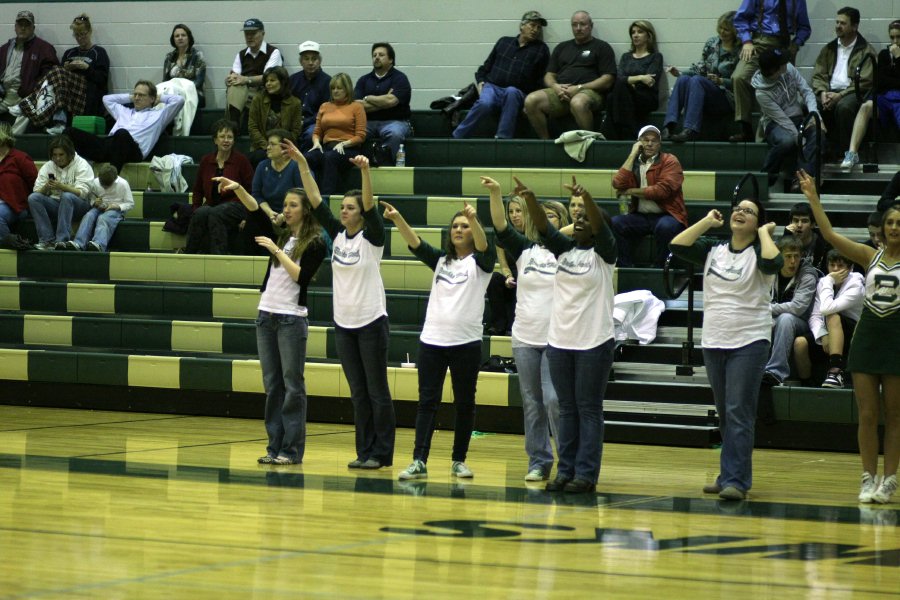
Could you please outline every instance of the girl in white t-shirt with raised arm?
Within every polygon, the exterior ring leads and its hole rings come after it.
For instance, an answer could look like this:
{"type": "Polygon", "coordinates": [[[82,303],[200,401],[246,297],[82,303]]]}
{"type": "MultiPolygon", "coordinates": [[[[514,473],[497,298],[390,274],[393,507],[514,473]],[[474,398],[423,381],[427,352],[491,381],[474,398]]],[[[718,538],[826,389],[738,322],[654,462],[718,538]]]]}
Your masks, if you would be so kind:
{"type": "Polygon", "coordinates": [[[563,187],[583,199],[585,210],[574,219],[572,238],[561,233],[553,226],[532,192],[517,179],[515,193],[524,198],[531,218],[544,244],[558,260],[554,280],[553,305],[547,334],[549,371],[559,402],[558,468],[556,478],[545,487],[550,492],[591,493],[595,491],[601,464],[604,431],[603,402],[615,345],[613,323],[613,272],[617,256],[616,243],[610,225],[610,219],[594,202],[591,196],[573,177],[572,184],[563,187]]]}
{"type": "Polygon", "coordinates": [[[435,271],[424,324],[420,337],[418,361],[418,377],[419,393],[413,461],[398,477],[402,480],[427,478],[427,462],[434,430],[436,413],[440,404],[445,376],[449,367],[453,388],[456,416],[451,472],[456,477],[469,478],[474,475],[465,462],[475,418],[475,396],[478,374],[481,363],[482,327],[486,290],[496,263],[496,253],[477,217],[475,208],[467,203],[452,219],[446,247],[442,250],[434,248],[422,240],[393,206],[383,201],[385,219],[391,220],[417,258],[435,271]]]}
{"type": "Polygon", "coordinates": [[[361,172],[362,190],[349,190],[341,200],[340,220],[336,219],[321,194],[304,155],[289,140],[282,142],[286,155],[298,164],[301,180],[313,208],[313,213],[333,241],[332,260],[333,311],[337,352],[350,388],[350,395],[354,410],[356,458],[348,463],[348,468],[375,469],[392,465],[395,434],[395,415],[387,375],[388,354],[390,331],[386,306],[386,296],[380,270],[385,240],[383,219],[375,204],[371,184],[368,159],[361,155],[349,159],[361,172]]]}
{"type": "Polygon", "coordinates": [[[704,299],[702,343],[704,362],[719,417],[722,446],[720,457],[720,472],[715,483],[704,486],[703,493],[718,494],[723,500],[743,500],[752,486],[752,454],[759,392],[771,345],[772,321],[770,303],[774,278],[783,265],[783,259],[771,236],[776,224],[765,222],[765,209],[757,200],[744,199],[733,208],[729,223],[732,233],[730,238],[702,237],[708,230],[724,226],[723,215],[715,209],[673,239],[669,246],[675,256],[703,267],[703,295],[704,299]]]}
{"type": "MultiPolygon", "coordinates": [[[[498,242],[515,261],[517,274],[515,319],[512,328],[512,352],[516,363],[524,417],[525,448],[528,459],[528,470],[524,480],[533,482],[547,480],[553,467],[554,457],[550,436],[552,431],[554,445],[559,443],[559,402],[550,377],[547,344],[557,263],[556,256],[542,243],[526,211],[521,228],[506,219],[508,212],[504,207],[499,183],[488,177],[481,177],[482,183],[489,190],[491,215],[498,242]]],[[[558,208],[542,206],[552,225],[557,228],[568,224],[568,214],[560,203],[555,203],[558,208]]]]}

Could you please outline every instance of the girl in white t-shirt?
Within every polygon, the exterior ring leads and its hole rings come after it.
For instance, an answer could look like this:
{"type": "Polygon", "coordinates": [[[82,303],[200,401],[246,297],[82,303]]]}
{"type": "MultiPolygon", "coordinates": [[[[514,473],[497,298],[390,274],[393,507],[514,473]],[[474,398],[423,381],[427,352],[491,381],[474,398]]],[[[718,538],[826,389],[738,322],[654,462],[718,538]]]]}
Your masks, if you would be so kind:
{"type": "Polygon", "coordinates": [[[395,415],[387,375],[388,350],[390,333],[386,304],[386,296],[380,270],[385,240],[384,225],[372,193],[368,159],[361,155],[349,159],[361,172],[362,190],[352,190],[345,193],[341,203],[340,220],[336,219],[321,194],[304,155],[287,139],[283,144],[289,157],[298,163],[302,182],[314,210],[313,214],[333,241],[332,256],[332,291],[336,349],[350,389],[350,395],[354,410],[356,458],[348,463],[348,468],[375,469],[392,465],[395,434],[395,415]]]}
{"type": "Polygon", "coordinates": [[[439,250],[420,239],[396,208],[383,201],[385,218],[392,221],[417,258],[435,271],[424,324],[420,337],[418,363],[419,400],[417,410],[415,445],[412,463],[398,477],[402,480],[427,478],[427,462],[434,430],[436,413],[440,404],[445,376],[449,367],[453,389],[456,414],[451,472],[455,477],[469,478],[474,475],[465,462],[471,435],[474,428],[476,384],[481,363],[482,327],[486,290],[495,266],[496,254],[477,217],[475,208],[467,203],[452,219],[446,249],[439,250]]]}
{"type": "Polygon", "coordinates": [[[775,223],[765,223],[765,209],[757,200],[743,199],[733,210],[729,222],[732,234],[730,238],[700,237],[711,229],[722,227],[725,221],[719,210],[711,210],[704,218],[676,236],[670,244],[673,255],[703,267],[703,293],[704,301],[702,342],[704,361],[719,417],[722,446],[720,457],[720,472],[715,483],[703,487],[704,493],[718,494],[723,500],[743,500],[752,486],[752,453],[759,392],[771,344],[772,321],[770,303],[774,278],[783,265],[783,259],[771,236],[775,228],[775,223]]]}
{"type": "Polygon", "coordinates": [[[594,493],[600,470],[604,433],[603,402],[615,345],[612,313],[614,295],[612,277],[617,256],[615,239],[611,230],[609,217],[596,205],[591,196],[573,177],[572,184],[564,186],[573,194],[582,198],[585,210],[576,217],[571,238],[561,233],[550,224],[546,214],[532,193],[517,179],[515,192],[525,199],[533,223],[546,247],[557,259],[554,280],[553,303],[547,334],[547,354],[551,379],[559,401],[558,465],[556,478],[546,485],[547,492],[594,493]]]}
{"type": "Polygon", "coordinates": [[[266,396],[265,423],[268,439],[266,454],[258,459],[258,463],[285,465],[302,463],[305,447],[307,402],[304,374],[308,330],[307,287],[327,254],[321,227],[312,214],[312,208],[305,192],[298,188],[289,189],[285,196],[283,210],[278,220],[286,226],[278,232],[252,195],[236,182],[223,177],[214,177],[219,184],[219,193],[232,190],[248,211],[248,229],[263,234],[255,236],[254,241],[271,254],[267,271],[262,284],[256,324],[257,345],[266,396]]]}
{"type": "MultiPolygon", "coordinates": [[[[499,242],[515,261],[518,275],[516,290],[517,299],[511,340],[512,350],[516,363],[524,417],[525,449],[529,460],[525,481],[542,481],[548,479],[554,463],[554,456],[550,438],[552,432],[554,444],[559,442],[559,402],[551,380],[547,352],[547,337],[552,309],[552,302],[557,263],[556,256],[543,245],[526,212],[520,228],[506,218],[510,211],[504,211],[500,184],[489,177],[482,177],[482,184],[489,190],[492,221],[499,242]]],[[[550,207],[545,203],[542,208],[551,224],[557,229],[568,224],[568,214],[563,206],[555,202],[556,207],[550,207]]]]}

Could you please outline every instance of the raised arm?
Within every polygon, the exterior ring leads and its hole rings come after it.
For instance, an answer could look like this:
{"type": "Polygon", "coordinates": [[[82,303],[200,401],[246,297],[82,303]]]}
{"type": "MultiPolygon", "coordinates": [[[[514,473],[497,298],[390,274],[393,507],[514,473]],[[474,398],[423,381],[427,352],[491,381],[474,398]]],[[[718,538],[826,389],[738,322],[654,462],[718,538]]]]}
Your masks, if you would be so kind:
{"type": "Polygon", "coordinates": [[[672,245],[690,247],[704,234],[710,229],[722,227],[724,224],[724,219],[719,210],[714,209],[709,211],[705,217],[692,225],[675,236],[670,243],[672,245]]]}
{"type": "Polygon", "coordinates": [[[308,198],[313,209],[316,209],[323,201],[319,188],[310,170],[308,163],[300,150],[289,140],[285,139],[281,144],[282,151],[297,163],[302,184],[308,198]]]}
{"type": "Polygon", "coordinates": [[[515,194],[524,199],[531,219],[537,232],[544,237],[548,232],[549,221],[546,214],[531,190],[526,187],[517,177],[513,177],[516,184],[514,191],[515,194]]]}
{"type": "Polygon", "coordinates": [[[421,240],[415,231],[406,221],[397,209],[390,204],[382,200],[380,203],[384,208],[383,217],[393,223],[409,247],[414,250],[418,248],[421,244],[421,240]]]}
{"type": "Polygon", "coordinates": [[[256,199],[241,185],[237,182],[222,176],[218,177],[213,177],[212,180],[218,184],[220,196],[224,191],[233,191],[242,204],[251,212],[259,210],[260,206],[256,199]]]}
{"type": "Polygon", "coordinates": [[[363,155],[358,155],[350,159],[350,162],[360,170],[362,185],[362,201],[363,211],[367,212],[375,206],[374,196],[372,190],[369,159],[363,155]]]}
{"type": "Polygon", "coordinates": [[[835,232],[823,207],[816,189],[815,179],[803,170],[799,170],[797,174],[801,189],[808,200],[812,209],[815,220],[825,240],[842,254],[854,262],[864,267],[868,266],[876,252],[874,248],[851,240],[835,232]]]}
{"type": "Polygon", "coordinates": [[[481,184],[489,190],[490,204],[490,210],[493,227],[497,233],[505,231],[507,227],[506,212],[503,205],[501,189],[499,183],[495,180],[489,177],[481,176],[481,184]]]}
{"type": "Polygon", "coordinates": [[[473,236],[473,240],[476,251],[481,252],[485,252],[489,246],[486,234],[477,216],[476,208],[464,201],[464,207],[462,211],[468,222],[473,236]]]}

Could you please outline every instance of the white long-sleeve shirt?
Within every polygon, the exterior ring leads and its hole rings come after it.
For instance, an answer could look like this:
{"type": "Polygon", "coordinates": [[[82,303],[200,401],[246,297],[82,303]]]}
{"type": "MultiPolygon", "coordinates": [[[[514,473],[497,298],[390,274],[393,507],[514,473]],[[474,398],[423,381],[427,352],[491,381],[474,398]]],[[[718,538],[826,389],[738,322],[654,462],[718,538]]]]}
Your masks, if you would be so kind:
{"type": "Polygon", "coordinates": [[[140,148],[144,159],[148,156],[162,133],[184,104],[184,98],[176,95],[163,95],[160,100],[162,104],[139,111],[125,105],[132,102],[130,94],[111,94],[103,97],[103,103],[116,122],[108,135],[113,135],[117,130],[125,129],[131,136],[140,148]]]}
{"type": "Polygon", "coordinates": [[[820,278],[818,282],[813,310],[809,320],[809,326],[817,342],[821,343],[821,338],[828,333],[825,322],[825,317],[838,313],[856,321],[860,319],[865,295],[865,279],[860,273],[850,272],[842,286],[835,291],[834,282],[830,274],[820,278]]]}
{"type": "MultiPolygon", "coordinates": [[[[93,169],[87,161],[76,153],[72,160],[66,167],[60,168],[51,160],[47,161],[39,170],[34,186],[33,191],[43,193],[51,174],[56,181],[76,188],[78,196],[84,199],[88,198],[90,184],[94,177],[93,169]]],[[[47,195],[58,199],[62,193],[58,190],[50,190],[47,195]]]]}
{"type": "Polygon", "coordinates": [[[118,204],[120,212],[124,213],[134,207],[134,201],[132,192],[129,183],[120,176],[108,187],[104,188],[100,183],[98,178],[93,179],[90,184],[90,191],[93,198],[100,199],[104,205],[118,204]]]}

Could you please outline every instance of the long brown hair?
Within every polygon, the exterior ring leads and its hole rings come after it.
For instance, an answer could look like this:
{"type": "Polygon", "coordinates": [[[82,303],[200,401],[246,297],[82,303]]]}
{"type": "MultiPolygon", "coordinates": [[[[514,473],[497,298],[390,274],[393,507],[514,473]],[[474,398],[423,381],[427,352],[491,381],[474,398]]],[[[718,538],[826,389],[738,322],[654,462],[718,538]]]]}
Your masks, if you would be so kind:
{"type": "MultiPolygon", "coordinates": [[[[305,191],[301,188],[291,188],[284,195],[286,200],[288,195],[293,194],[299,197],[303,216],[297,236],[296,242],[288,257],[296,263],[306,249],[317,243],[324,243],[322,239],[322,227],[313,214],[313,209],[305,191]]],[[[277,246],[283,249],[292,236],[291,228],[285,228],[276,241],[277,246]]],[[[275,267],[281,267],[280,263],[275,261],[275,267]]]]}

